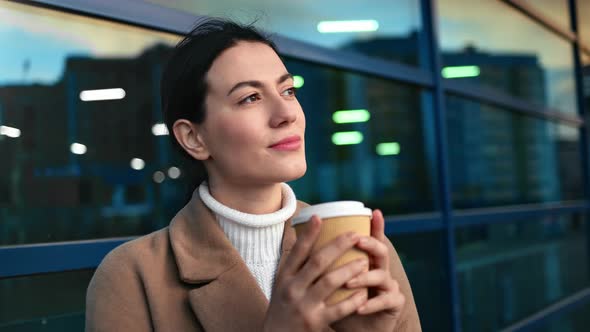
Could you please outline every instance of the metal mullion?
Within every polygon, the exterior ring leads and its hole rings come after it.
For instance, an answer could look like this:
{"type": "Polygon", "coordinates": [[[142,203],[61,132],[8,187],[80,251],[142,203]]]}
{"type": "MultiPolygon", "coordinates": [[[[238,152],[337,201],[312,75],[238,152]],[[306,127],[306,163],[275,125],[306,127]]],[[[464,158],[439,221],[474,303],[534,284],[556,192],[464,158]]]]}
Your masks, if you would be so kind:
{"type": "Polygon", "coordinates": [[[573,42],[577,41],[576,34],[566,28],[562,27],[544,14],[532,6],[525,2],[521,0],[503,0],[501,1],[511,6],[530,18],[534,21],[539,24],[545,28],[567,40],[573,42]]]}
{"type": "MultiPolygon", "coordinates": [[[[578,112],[579,116],[583,119],[587,119],[586,112],[590,110],[585,110],[582,65],[581,60],[580,49],[578,43],[574,43],[573,46],[574,51],[575,77],[575,87],[578,112]]],[[[587,201],[590,205],[590,163],[588,154],[590,152],[588,144],[589,141],[587,125],[580,128],[580,135],[581,139],[580,146],[580,150],[582,165],[581,164],[582,170],[584,193],[587,201]]],[[[578,28],[577,9],[577,5],[575,0],[568,0],[569,6],[571,28],[574,33],[579,34],[578,28]]],[[[586,259],[589,264],[590,262],[590,233],[590,228],[586,227],[586,259]]]]}
{"type": "Polygon", "coordinates": [[[98,0],[88,0],[84,1],[78,0],[6,0],[8,1],[36,7],[39,7],[77,15],[129,25],[172,34],[182,34],[190,30],[197,20],[205,17],[146,2],[131,2],[125,1],[119,2],[111,0],[104,1],[98,0]]]}
{"type": "Polygon", "coordinates": [[[275,35],[271,37],[276,44],[281,55],[291,57],[297,60],[302,60],[314,63],[376,76],[383,78],[426,87],[433,87],[433,81],[430,73],[422,69],[415,67],[403,64],[371,57],[361,54],[330,49],[282,36],[275,35]]]}
{"type": "Polygon", "coordinates": [[[448,146],[445,121],[446,117],[445,97],[443,89],[441,73],[442,67],[442,59],[438,34],[438,13],[436,0],[422,0],[422,14],[425,30],[429,40],[431,67],[434,84],[433,95],[435,136],[438,185],[438,195],[441,201],[442,220],[445,232],[446,258],[448,277],[448,286],[450,302],[451,326],[453,331],[458,332],[462,331],[461,320],[461,310],[459,300],[458,281],[457,279],[454,228],[452,213],[450,179],[448,157],[448,146]]]}
{"type": "Polygon", "coordinates": [[[135,237],[127,237],[125,238],[117,238],[94,240],[54,243],[8,246],[0,247],[0,279],[29,275],[75,270],[96,268],[102,260],[106,254],[116,247],[134,238],[135,237]]]}
{"type": "MultiPolygon", "coordinates": [[[[32,0],[28,1],[16,0],[9,0],[14,2],[68,12],[75,14],[113,21],[159,31],[182,35],[189,31],[199,19],[206,17],[183,12],[173,9],[145,2],[125,2],[90,0],[85,1],[77,0],[32,0]]],[[[427,71],[420,68],[359,54],[326,48],[275,34],[271,34],[271,39],[276,42],[279,52],[283,55],[318,64],[359,72],[397,81],[431,88],[433,82],[431,74],[427,71]]]]}
{"type": "Polygon", "coordinates": [[[518,219],[539,217],[553,215],[580,213],[584,213],[588,212],[590,208],[590,204],[584,200],[579,201],[532,204],[486,208],[482,208],[465,210],[454,210],[454,219],[456,227],[459,228],[496,223],[513,222],[518,222],[518,219]]]}
{"type": "Polygon", "coordinates": [[[475,86],[460,82],[451,80],[443,80],[443,87],[446,92],[463,97],[467,98],[476,102],[480,102],[491,105],[507,109],[520,113],[524,115],[558,122],[577,127],[583,126],[584,122],[580,116],[570,114],[547,108],[531,102],[526,101],[503,92],[496,89],[484,86],[475,86]]]}
{"type": "Polygon", "coordinates": [[[444,229],[444,225],[441,218],[441,214],[437,212],[432,213],[416,214],[397,216],[385,216],[385,233],[388,235],[397,235],[413,233],[417,233],[437,231],[444,229]]]}

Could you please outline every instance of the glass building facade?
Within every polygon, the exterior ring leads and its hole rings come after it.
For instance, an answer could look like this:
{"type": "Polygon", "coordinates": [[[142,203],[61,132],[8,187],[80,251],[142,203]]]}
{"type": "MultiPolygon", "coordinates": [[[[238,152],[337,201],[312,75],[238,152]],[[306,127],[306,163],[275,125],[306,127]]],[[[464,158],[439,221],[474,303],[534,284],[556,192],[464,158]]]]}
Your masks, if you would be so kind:
{"type": "Polygon", "coordinates": [[[289,70],[296,78],[298,98],[307,116],[307,175],[291,184],[299,199],[311,203],[353,199],[382,210],[386,217],[386,232],[399,253],[410,280],[424,331],[587,331],[590,321],[589,226],[589,137],[586,126],[590,119],[590,1],[580,0],[372,0],[367,2],[231,0],[139,0],[120,2],[68,0],[0,1],[0,331],[78,331],[83,329],[86,286],[104,255],[121,243],[166,226],[188,198],[187,166],[171,145],[160,110],[159,79],[171,49],[200,16],[220,16],[255,25],[271,33],[289,70]]]}

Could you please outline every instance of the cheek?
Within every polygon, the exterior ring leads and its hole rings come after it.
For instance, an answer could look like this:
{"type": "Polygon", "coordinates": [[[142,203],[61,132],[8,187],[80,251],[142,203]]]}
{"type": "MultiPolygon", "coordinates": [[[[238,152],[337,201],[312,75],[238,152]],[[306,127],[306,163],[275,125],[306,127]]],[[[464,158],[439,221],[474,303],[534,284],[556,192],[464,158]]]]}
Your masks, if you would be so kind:
{"type": "Polygon", "coordinates": [[[246,119],[237,119],[237,118],[230,121],[225,121],[218,125],[215,139],[218,143],[217,145],[223,148],[226,152],[230,152],[236,154],[254,147],[258,147],[261,143],[260,134],[260,130],[251,125],[251,120],[250,122],[246,119]]]}

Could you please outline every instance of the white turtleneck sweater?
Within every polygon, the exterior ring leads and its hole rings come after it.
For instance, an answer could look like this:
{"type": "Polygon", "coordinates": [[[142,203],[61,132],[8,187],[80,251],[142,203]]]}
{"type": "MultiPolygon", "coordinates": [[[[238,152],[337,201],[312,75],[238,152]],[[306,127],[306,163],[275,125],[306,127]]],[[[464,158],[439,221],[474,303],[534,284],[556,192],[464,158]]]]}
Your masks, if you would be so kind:
{"type": "Polygon", "coordinates": [[[213,211],[219,224],[230,241],[242,257],[267,299],[270,299],[280,256],[280,252],[285,221],[289,219],[295,212],[297,204],[295,194],[287,184],[282,183],[282,209],[269,214],[249,214],[227,207],[211,196],[207,183],[203,182],[199,187],[199,195],[204,204],[213,211]]]}

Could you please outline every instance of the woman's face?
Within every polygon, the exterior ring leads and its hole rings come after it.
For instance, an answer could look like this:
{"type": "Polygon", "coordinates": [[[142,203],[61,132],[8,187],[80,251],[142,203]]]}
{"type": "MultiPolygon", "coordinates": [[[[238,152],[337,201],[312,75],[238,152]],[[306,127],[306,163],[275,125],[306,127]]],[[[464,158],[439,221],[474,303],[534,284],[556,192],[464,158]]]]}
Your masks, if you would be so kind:
{"type": "Polygon", "coordinates": [[[240,42],[235,46],[227,49],[216,58],[207,74],[208,94],[205,101],[206,111],[205,121],[199,127],[199,134],[210,156],[205,162],[210,180],[241,185],[254,185],[275,183],[293,180],[303,176],[306,170],[304,143],[305,119],[303,111],[295,95],[292,78],[276,53],[266,44],[255,42],[240,42]]]}

